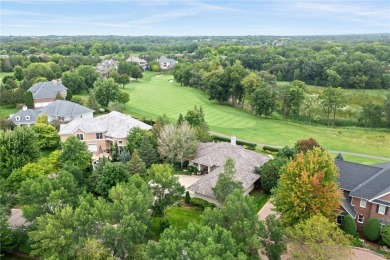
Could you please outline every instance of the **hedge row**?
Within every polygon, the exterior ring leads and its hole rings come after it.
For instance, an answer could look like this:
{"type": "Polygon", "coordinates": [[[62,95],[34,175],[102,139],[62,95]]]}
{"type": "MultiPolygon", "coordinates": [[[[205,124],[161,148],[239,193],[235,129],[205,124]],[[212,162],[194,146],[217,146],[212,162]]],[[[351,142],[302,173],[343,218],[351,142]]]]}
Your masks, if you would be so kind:
{"type": "Polygon", "coordinates": [[[198,198],[191,198],[191,205],[200,207],[200,208],[204,209],[209,207],[210,208],[215,208],[216,206],[216,205],[205,200],[198,198]]]}
{"type": "MultiPolygon", "coordinates": [[[[247,142],[238,140],[236,140],[236,144],[239,145],[243,146],[248,149],[251,150],[255,150],[257,145],[254,143],[247,142]]],[[[227,142],[231,142],[231,139],[229,138],[219,136],[211,135],[212,140],[214,141],[227,142]]]]}
{"type": "Polygon", "coordinates": [[[279,148],[268,146],[263,146],[263,151],[265,152],[278,153],[281,149],[279,148]]]}

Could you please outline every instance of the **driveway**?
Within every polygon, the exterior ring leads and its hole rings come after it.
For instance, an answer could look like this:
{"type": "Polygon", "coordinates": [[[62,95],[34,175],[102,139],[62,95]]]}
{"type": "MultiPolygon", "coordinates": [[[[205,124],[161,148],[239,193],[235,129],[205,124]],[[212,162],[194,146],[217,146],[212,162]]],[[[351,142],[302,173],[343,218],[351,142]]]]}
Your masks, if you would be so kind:
{"type": "Polygon", "coordinates": [[[202,176],[192,175],[178,175],[179,179],[179,181],[186,189],[193,184],[199,180],[202,176]]]}
{"type": "Polygon", "coordinates": [[[260,220],[265,220],[265,218],[269,215],[273,214],[277,216],[278,219],[279,215],[274,211],[274,205],[268,201],[260,210],[258,213],[258,216],[260,220]]]}

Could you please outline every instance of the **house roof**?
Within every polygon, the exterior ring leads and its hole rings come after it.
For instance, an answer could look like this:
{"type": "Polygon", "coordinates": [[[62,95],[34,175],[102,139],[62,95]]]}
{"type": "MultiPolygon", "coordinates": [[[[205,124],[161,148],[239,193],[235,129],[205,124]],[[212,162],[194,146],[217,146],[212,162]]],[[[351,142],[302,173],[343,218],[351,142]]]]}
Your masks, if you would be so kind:
{"type": "Polygon", "coordinates": [[[341,201],[341,206],[347,211],[345,212],[349,213],[354,219],[356,215],[356,213],[355,209],[351,206],[351,199],[352,199],[349,195],[350,192],[348,191],[343,191],[344,198],[341,201]]]}
{"type": "Polygon", "coordinates": [[[234,176],[234,180],[241,181],[245,190],[251,186],[259,177],[259,175],[254,173],[256,167],[261,166],[271,158],[246,149],[240,146],[224,142],[219,143],[199,143],[198,150],[195,159],[191,160],[192,163],[196,163],[210,167],[215,166],[217,167],[208,174],[205,175],[199,180],[188,188],[190,190],[196,193],[215,198],[212,189],[216,184],[218,180],[219,174],[223,172],[225,163],[228,158],[234,159],[236,172],[234,176]]]}
{"type": "Polygon", "coordinates": [[[376,198],[378,198],[387,194],[390,193],[390,168],[385,168],[387,169],[383,169],[360,184],[355,188],[351,191],[350,195],[354,197],[364,198],[365,199],[372,200],[376,198]]]}
{"type": "Polygon", "coordinates": [[[125,60],[128,62],[144,63],[147,63],[147,61],[138,57],[139,56],[130,56],[125,60]]]}
{"type": "Polygon", "coordinates": [[[25,109],[25,108],[20,110],[15,114],[11,115],[10,118],[14,125],[33,124],[35,123],[35,120],[36,118],[39,114],[37,110],[29,109],[25,109]],[[28,116],[31,118],[28,120],[26,120],[26,116],[28,116]],[[16,119],[18,117],[20,118],[18,122],[16,119]]]}
{"type": "Polygon", "coordinates": [[[357,187],[357,186],[365,181],[381,170],[381,168],[377,167],[360,164],[341,160],[335,160],[335,164],[339,169],[339,175],[340,173],[339,179],[340,187],[341,189],[350,191],[357,187]]]}
{"type": "Polygon", "coordinates": [[[62,135],[66,135],[73,134],[76,130],[80,129],[86,133],[105,133],[106,136],[116,138],[126,138],[129,132],[132,128],[137,127],[147,130],[151,129],[151,126],[129,116],[116,111],[113,111],[108,114],[103,115],[93,118],[79,118],[72,121],[67,124],[61,126],[59,134],[62,135]]]}
{"type": "Polygon", "coordinates": [[[65,91],[68,89],[62,84],[58,82],[53,80],[54,81],[39,82],[34,85],[27,90],[31,92],[32,92],[33,96],[34,99],[51,98],[55,98],[58,92],[65,91]]]}
{"type": "Polygon", "coordinates": [[[89,113],[95,111],[91,109],[73,102],[62,100],[57,100],[40,109],[39,110],[40,113],[43,113],[47,115],[63,117],[70,116],[74,116],[89,113]]]}
{"type": "Polygon", "coordinates": [[[158,59],[156,60],[160,63],[171,63],[172,67],[177,61],[176,60],[167,58],[166,56],[162,56],[158,59]]]}
{"type": "Polygon", "coordinates": [[[389,168],[390,166],[390,161],[387,162],[374,164],[373,166],[381,168],[389,168]]]}

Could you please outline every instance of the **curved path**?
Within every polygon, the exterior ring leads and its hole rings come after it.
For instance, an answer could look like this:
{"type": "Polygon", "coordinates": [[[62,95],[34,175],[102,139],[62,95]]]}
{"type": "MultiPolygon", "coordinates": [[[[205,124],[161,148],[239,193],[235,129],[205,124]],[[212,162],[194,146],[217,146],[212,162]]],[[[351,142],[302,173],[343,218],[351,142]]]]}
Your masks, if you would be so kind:
{"type": "MultiPolygon", "coordinates": [[[[384,157],[366,154],[357,153],[351,152],[342,151],[332,150],[327,150],[328,152],[335,153],[342,153],[342,154],[355,156],[367,158],[382,160],[386,161],[390,161],[390,158],[388,157],[384,157]]],[[[231,136],[212,131],[210,131],[210,134],[226,138],[231,138],[231,136]]],[[[256,143],[256,145],[261,146],[268,146],[276,148],[283,148],[284,146],[268,144],[256,143]]],[[[240,139],[236,139],[239,141],[247,142],[251,143],[251,141],[240,139]]]]}

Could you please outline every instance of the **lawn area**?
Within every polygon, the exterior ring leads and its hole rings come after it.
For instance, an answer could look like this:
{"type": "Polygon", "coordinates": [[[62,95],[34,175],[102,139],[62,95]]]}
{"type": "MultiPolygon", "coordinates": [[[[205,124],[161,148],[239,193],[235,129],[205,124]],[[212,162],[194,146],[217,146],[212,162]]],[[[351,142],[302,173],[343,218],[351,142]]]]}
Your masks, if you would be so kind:
{"type": "Polygon", "coordinates": [[[13,72],[0,72],[0,82],[3,78],[4,77],[8,75],[13,75],[13,72]]]}
{"type": "Polygon", "coordinates": [[[256,207],[256,212],[259,212],[262,207],[266,204],[270,197],[270,195],[269,194],[265,194],[263,191],[257,190],[256,189],[249,193],[249,194],[253,199],[255,203],[256,207]]]}
{"type": "Polygon", "coordinates": [[[145,78],[126,85],[124,90],[130,94],[130,101],[126,106],[124,112],[138,118],[154,119],[164,113],[175,122],[180,112],[184,114],[196,105],[202,107],[211,130],[227,135],[236,135],[240,139],[258,143],[276,145],[294,145],[297,140],[313,137],[326,149],[353,152],[374,155],[385,157],[390,157],[390,130],[379,130],[355,127],[335,128],[330,128],[286,121],[261,118],[252,115],[238,108],[225,105],[221,105],[214,101],[210,101],[205,93],[197,89],[181,86],[173,81],[173,76],[168,74],[160,75],[150,73],[145,73],[145,78]]]}
{"type": "Polygon", "coordinates": [[[3,105],[1,106],[0,107],[0,116],[4,117],[9,118],[10,113],[11,114],[15,114],[18,110],[19,112],[19,109],[15,108],[15,105],[3,105]]]}
{"type": "MultiPolygon", "coordinates": [[[[189,223],[198,223],[203,212],[203,211],[192,209],[184,208],[176,206],[172,206],[167,210],[166,214],[168,220],[171,225],[171,226],[175,227],[179,230],[183,230],[187,227],[189,223]]],[[[157,217],[153,219],[152,226],[152,230],[154,235],[153,238],[154,240],[158,240],[160,236],[160,229],[159,225],[161,218],[157,217]]]]}

